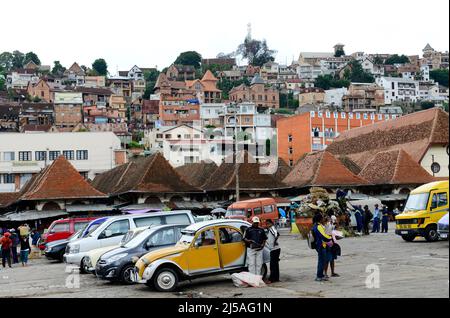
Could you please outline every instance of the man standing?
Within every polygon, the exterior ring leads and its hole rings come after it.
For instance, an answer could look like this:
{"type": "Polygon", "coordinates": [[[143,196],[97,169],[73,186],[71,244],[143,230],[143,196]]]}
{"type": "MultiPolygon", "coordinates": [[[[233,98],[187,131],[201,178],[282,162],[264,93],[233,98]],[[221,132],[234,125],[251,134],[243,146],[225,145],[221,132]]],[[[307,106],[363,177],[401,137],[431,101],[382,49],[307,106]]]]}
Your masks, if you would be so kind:
{"type": "Polygon", "coordinates": [[[354,207],[355,209],[355,217],[357,225],[357,232],[360,233],[362,232],[363,228],[363,214],[364,214],[362,209],[360,205],[358,205],[354,207]]]}
{"type": "Polygon", "coordinates": [[[247,247],[248,269],[250,273],[261,276],[263,261],[263,251],[267,236],[264,230],[260,226],[260,221],[258,217],[252,217],[252,226],[247,229],[244,236],[244,242],[246,243],[247,247]]]}
{"type": "Polygon", "coordinates": [[[378,204],[375,204],[374,217],[373,222],[373,226],[372,233],[376,232],[379,233],[380,231],[380,225],[381,213],[378,204]]]}
{"type": "Polygon", "coordinates": [[[10,231],[11,235],[10,238],[12,242],[11,253],[13,264],[15,264],[19,263],[17,250],[19,243],[20,245],[20,241],[19,237],[16,232],[15,229],[11,229],[10,231]]]}
{"type": "Polygon", "coordinates": [[[365,235],[369,235],[369,224],[372,219],[373,215],[369,209],[367,205],[365,205],[364,208],[364,233],[365,235]]]}
{"type": "Polygon", "coordinates": [[[389,212],[386,205],[385,207],[384,205],[382,213],[382,227],[381,232],[384,233],[388,233],[388,228],[389,216],[390,216],[389,212]]]}
{"type": "Polygon", "coordinates": [[[270,276],[267,282],[268,284],[279,281],[279,259],[281,250],[278,243],[278,239],[280,235],[276,229],[272,220],[267,220],[268,227],[268,238],[267,245],[270,250],[270,276]]]}
{"type": "Polygon", "coordinates": [[[11,269],[11,252],[12,242],[10,238],[11,233],[7,232],[6,232],[0,240],[2,255],[2,264],[4,269],[6,266],[6,261],[11,269]]]}

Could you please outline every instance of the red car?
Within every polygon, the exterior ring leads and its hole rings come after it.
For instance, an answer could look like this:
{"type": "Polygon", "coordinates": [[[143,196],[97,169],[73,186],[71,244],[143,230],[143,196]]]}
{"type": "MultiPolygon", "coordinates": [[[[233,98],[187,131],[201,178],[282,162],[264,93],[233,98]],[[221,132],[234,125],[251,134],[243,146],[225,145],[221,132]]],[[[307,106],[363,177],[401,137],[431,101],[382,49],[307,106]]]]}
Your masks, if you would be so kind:
{"type": "Polygon", "coordinates": [[[39,244],[39,249],[44,250],[45,248],[45,244],[53,241],[65,239],[69,237],[81,229],[86,225],[93,220],[97,219],[97,217],[88,217],[84,218],[72,218],[56,220],[50,225],[46,233],[42,234],[41,240],[39,244]]]}

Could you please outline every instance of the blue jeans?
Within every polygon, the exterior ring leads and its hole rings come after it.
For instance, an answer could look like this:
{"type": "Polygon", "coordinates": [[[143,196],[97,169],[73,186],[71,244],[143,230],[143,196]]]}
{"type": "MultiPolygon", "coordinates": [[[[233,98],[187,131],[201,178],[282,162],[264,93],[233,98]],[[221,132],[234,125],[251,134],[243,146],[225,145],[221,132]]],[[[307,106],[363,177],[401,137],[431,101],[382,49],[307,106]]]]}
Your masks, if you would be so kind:
{"type": "Polygon", "coordinates": [[[317,271],[316,278],[323,278],[324,276],[324,267],[327,261],[327,250],[321,246],[319,247],[317,247],[316,250],[318,254],[318,258],[317,271]]]}
{"type": "Polygon", "coordinates": [[[373,228],[372,232],[379,232],[380,230],[380,220],[377,216],[377,218],[374,218],[373,221],[373,228]]]}
{"type": "Polygon", "coordinates": [[[387,216],[385,217],[384,215],[382,218],[382,227],[381,232],[383,232],[387,233],[388,231],[388,222],[389,220],[387,216]]]}
{"type": "Polygon", "coordinates": [[[29,250],[21,250],[20,253],[20,258],[22,263],[26,264],[28,261],[29,250]]]}

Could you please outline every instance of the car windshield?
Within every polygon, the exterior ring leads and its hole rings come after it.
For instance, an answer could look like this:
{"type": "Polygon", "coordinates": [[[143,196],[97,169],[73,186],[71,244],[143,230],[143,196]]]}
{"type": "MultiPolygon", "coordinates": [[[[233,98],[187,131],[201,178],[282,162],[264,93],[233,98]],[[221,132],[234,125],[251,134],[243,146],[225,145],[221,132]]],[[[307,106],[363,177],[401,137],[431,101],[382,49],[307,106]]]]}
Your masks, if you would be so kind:
{"type": "Polygon", "coordinates": [[[245,216],[245,210],[243,209],[230,209],[228,210],[227,210],[226,214],[227,218],[229,216],[245,216]]]}
{"type": "Polygon", "coordinates": [[[95,223],[97,224],[93,224],[84,235],[84,237],[91,236],[91,234],[103,223],[95,223]]]}
{"type": "Polygon", "coordinates": [[[122,239],[120,245],[121,247],[125,247],[127,246],[125,245],[131,241],[148,228],[149,227],[144,227],[146,228],[140,228],[128,231],[122,239]]]}
{"type": "Polygon", "coordinates": [[[425,210],[427,207],[427,205],[429,197],[429,193],[420,193],[416,194],[412,194],[409,196],[407,201],[405,207],[404,211],[412,211],[425,210]]]}
{"type": "Polygon", "coordinates": [[[140,231],[133,236],[130,240],[121,244],[121,247],[126,248],[134,248],[141,244],[143,241],[147,239],[152,232],[151,231],[147,229],[148,230],[144,230],[140,231]]]}
{"type": "Polygon", "coordinates": [[[67,239],[69,240],[74,240],[80,237],[84,229],[82,229],[76,232],[67,239]]]}
{"type": "Polygon", "coordinates": [[[187,231],[182,231],[182,235],[178,243],[178,244],[182,244],[189,245],[193,241],[195,234],[195,232],[187,231]]]}

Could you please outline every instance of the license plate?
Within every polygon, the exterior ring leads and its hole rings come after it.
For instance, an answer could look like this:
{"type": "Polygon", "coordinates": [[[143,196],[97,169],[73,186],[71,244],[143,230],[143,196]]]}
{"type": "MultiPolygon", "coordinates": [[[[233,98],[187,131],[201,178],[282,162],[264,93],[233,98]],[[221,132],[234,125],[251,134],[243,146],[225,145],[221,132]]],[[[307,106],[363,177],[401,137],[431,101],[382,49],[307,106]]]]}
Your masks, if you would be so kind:
{"type": "Polygon", "coordinates": [[[409,232],[407,231],[401,231],[401,234],[409,234],[409,232]]]}
{"type": "Polygon", "coordinates": [[[447,233],[443,233],[439,235],[441,236],[439,237],[444,238],[448,238],[448,234],[447,233]]]}

